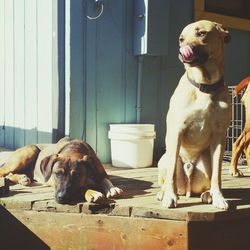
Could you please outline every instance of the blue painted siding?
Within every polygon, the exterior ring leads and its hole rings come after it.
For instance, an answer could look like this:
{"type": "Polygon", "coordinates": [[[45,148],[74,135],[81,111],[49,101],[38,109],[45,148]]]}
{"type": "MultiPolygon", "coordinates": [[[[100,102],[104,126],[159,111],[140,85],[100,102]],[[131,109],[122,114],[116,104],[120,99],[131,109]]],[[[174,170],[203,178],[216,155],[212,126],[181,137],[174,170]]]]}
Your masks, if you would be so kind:
{"type": "MultiPolygon", "coordinates": [[[[168,47],[168,56],[143,56],[141,68],[142,73],[141,77],[140,112],[137,113],[138,98],[137,94],[138,80],[138,57],[133,55],[133,0],[104,0],[104,13],[98,20],[88,20],[85,16],[95,14],[91,1],[85,1],[76,0],[71,2],[71,74],[70,131],[71,136],[86,139],[94,148],[103,162],[110,162],[110,144],[107,136],[109,123],[127,123],[136,122],[138,114],[140,123],[152,123],[156,124],[157,139],[155,145],[156,158],[165,148],[164,142],[166,129],[165,124],[165,118],[170,98],[184,70],[183,66],[178,59],[178,37],[183,27],[194,20],[194,5],[193,0],[169,0],[169,21],[163,24],[169,32],[168,47]]],[[[249,74],[250,62],[250,37],[249,32],[230,29],[232,40],[226,47],[225,78],[229,84],[233,85],[249,74]]]]}
{"type": "Polygon", "coordinates": [[[249,75],[250,75],[250,32],[242,31],[234,29],[229,29],[232,38],[230,42],[231,43],[226,44],[225,51],[225,79],[228,85],[235,85],[241,81],[244,78],[249,75]]]}
{"type": "Polygon", "coordinates": [[[137,61],[133,54],[132,34],[133,30],[133,1],[109,1],[105,2],[103,15],[97,20],[87,20],[86,15],[94,15],[92,6],[90,1],[86,2],[76,1],[71,4],[71,32],[76,30],[78,35],[80,29],[80,37],[71,37],[71,102],[70,135],[74,137],[86,139],[97,152],[100,158],[105,162],[110,161],[110,148],[107,136],[108,130],[109,123],[128,123],[135,122],[136,118],[136,107],[137,61]],[[84,21],[79,24],[80,19],[84,21]]]}
{"type": "Polygon", "coordinates": [[[165,120],[170,98],[180,78],[184,71],[184,67],[180,62],[178,58],[178,41],[179,35],[185,25],[193,21],[193,0],[179,0],[177,1],[171,0],[169,6],[169,22],[164,25],[169,25],[168,50],[168,55],[160,57],[145,57],[143,64],[143,79],[141,97],[142,101],[141,120],[142,123],[154,123],[156,126],[157,138],[155,142],[155,156],[157,160],[165,149],[165,135],[166,131],[165,120]]]}

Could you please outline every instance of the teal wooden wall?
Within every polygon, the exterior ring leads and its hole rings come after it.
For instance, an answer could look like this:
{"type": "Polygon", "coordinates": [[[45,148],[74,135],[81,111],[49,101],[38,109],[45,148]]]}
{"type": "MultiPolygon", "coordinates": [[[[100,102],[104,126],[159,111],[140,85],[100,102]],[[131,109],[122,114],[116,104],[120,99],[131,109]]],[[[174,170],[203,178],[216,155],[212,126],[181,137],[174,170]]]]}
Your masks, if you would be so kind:
{"type": "MultiPolygon", "coordinates": [[[[110,143],[108,137],[109,123],[152,123],[156,125],[157,138],[155,142],[155,154],[157,159],[164,149],[165,125],[165,118],[170,97],[174,90],[184,69],[177,57],[178,51],[178,36],[185,25],[193,21],[193,0],[169,0],[169,8],[166,12],[166,22],[162,23],[162,28],[166,27],[169,37],[167,42],[168,52],[167,56],[141,56],[141,64],[139,68],[139,58],[133,55],[134,9],[134,0],[104,0],[104,13],[98,20],[89,20],[86,16],[96,14],[92,0],[65,0],[69,12],[70,21],[66,24],[70,39],[70,44],[65,44],[70,56],[65,58],[65,62],[70,65],[66,73],[69,87],[66,92],[68,109],[64,118],[64,95],[63,52],[64,21],[58,23],[61,33],[57,29],[57,9],[64,20],[64,0],[0,0],[0,145],[13,148],[36,142],[53,142],[55,132],[60,126],[60,134],[63,135],[65,117],[69,132],[72,137],[85,139],[92,145],[103,162],[110,162],[110,143]],[[138,92],[138,81],[141,77],[141,88],[138,92]],[[59,58],[59,77],[57,66],[58,54],[59,58]],[[57,41],[61,47],[57,50],[57,41]]],[[[230,29],[232,40],[226,47],[225,78],[229,85],[233,85],[249,74],[250,62],[250,37],[249,32],[230,29]]]]}
{"type": "Polygon", "coordinates": [[[133,1],[122,1],[105,1],[104,11],[102,16],[96,20],[87,20],[86,15],[95,15],[92,8],[91,1],[73,1],[71,5],[71,32],[76,32],[71,39],[71,81],[70,136],[85,139],[97,152],[100,158],[105,162],[110,161],[110,147],[108,137],[108,127],[110,123],[132,123],[136,121],[137,69],[137,60],[133,55],[132,37],[133,29],[133,1]]]}
{"type": "MultiPolygon", "coordinates": [[[[113,123],[128,123],[135,122],[139,119],[139,123],[154,123],[156,126],[157,138],[155,142],[155,154],[157,159],[164,149],[164,139],[166,130],[165,123],[165,118],[168,107],[169,100],[184,70],[178,59],[178,37],[183,27],[194,20],[193,0],[170,0],[167,22],[161,25],[168,27],[169,33],[167,56],[142,56],[142,82],[140,98],[141,102],[137,104],[138,70],[138,57],[133,56],[133,0],[104,0],[104,13],[98,20],[87,20],[86,15],[94,15],[90,0],[75,0],[70,3],[71,11],[71,17],[70,28],[71,32],[70,83],[71,89],[70,98],[70,136],[86,139],[93,147],[103,162],[110,162],[110,144],[108,138],[108,124],[113,123]],[[137,106],[140,106],[139,112],[137,106]]],[[[230,30],[232,35],[232,42],[226,46],[225,80],[232,86],[249,73],[250,63],[250,36],[248,31],[230,30]]]]}
{"type": "Polygon", "coordinates": [[[250,75],[250,32],[243,31],[234,29],[229,29],[229,31],[232,37],[231,42],[226,45],[225,50],[225,78],[226,82],[230,85],[235,85],[239,83],[242,79],[249,75],[250,75]]]}

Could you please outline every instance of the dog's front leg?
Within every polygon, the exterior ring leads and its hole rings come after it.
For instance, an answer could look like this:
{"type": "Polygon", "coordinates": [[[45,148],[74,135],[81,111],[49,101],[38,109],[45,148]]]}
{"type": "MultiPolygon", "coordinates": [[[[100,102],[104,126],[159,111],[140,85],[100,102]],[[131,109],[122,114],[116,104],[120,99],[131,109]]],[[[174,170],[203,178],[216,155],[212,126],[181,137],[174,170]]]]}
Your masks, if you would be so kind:
{"type": "Polygon", "coordinates": [[[224,198],[221,191],[221,177],[222,163],[225,146],[225,136],[222,134],[215,134],[213,137],[212,142],[210,147],[211,151],[211,159],[212,169],[211,186],[210,193],[212,197],[212,203],[215,207],[226,210],[228,209],[228,203],[224,198]]]}
{"type": "Polygon", "coordinates": [[[121,195],[123,192],[123,190],[119,188],[114,186],[111,181],[107,178],[104,178],[101,183],[101,187],[103,190],[107,198],[115,198],[121,196],[121,195]]]}
{"type": "Polygon", "coordinates": [[[180,147],[181,143],[182,133],[176,130],[177,131],[172,131],[168,132],[166,137],[167,157],[166,167],[167,169],[165,185],[165,190],[163,198],[162,203],[163,206],[169,208],[173,208],[177,206],[177,190],[176,186],[175,173],[177,166],[179,155],[180,147]]]}

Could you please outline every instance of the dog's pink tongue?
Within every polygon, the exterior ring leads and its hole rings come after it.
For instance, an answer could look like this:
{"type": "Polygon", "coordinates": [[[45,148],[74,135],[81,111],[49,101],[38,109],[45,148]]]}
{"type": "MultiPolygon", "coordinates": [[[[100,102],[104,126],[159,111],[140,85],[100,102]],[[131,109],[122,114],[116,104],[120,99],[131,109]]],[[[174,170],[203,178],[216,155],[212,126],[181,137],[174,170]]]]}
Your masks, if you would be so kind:
{"type": "Polygon", "coordinates": [[[188,45],[187,45],[180,47],[179,51],[181,55],[184,62],[192,62],[195,58],[194,52],[192,47],[188,45]]]}

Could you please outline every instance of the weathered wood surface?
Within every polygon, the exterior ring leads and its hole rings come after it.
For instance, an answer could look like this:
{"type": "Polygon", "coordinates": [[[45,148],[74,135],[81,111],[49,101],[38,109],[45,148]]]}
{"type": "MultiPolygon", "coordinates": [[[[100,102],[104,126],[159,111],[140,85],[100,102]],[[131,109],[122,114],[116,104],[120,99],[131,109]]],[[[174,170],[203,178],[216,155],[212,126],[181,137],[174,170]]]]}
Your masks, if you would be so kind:
{"type": "Polygon", "coordinates": [[[10,187],[10,196],[1,198],[0,203],[8,209],[17,209],[39,211],[48,211],[93,214],[105,214],[115,216],[152,218],[167,219],[183,221],[201,221],[230,220],[240,218],[250,217],[250,174],[245,166],[240,168],[246,176],[242,178],[234,178],[229,175],[227,163],[223,165],[223,191],[226,198],[230,200],[231,208],[229,211],[223,211],[215,208],[210,205],[206,205],[202,204],[199,197],[186,198],[181,196],[178,203],[178,208],[172,209],[167,209],[162,207],[160,202],[156,200],[156,193],[160,190],[157,181],[157,168],[154,167],[141,169],[119,169],[106,166],[107,171],[111,178],[113,183],[124,188],[125,192],[122,198],[103,205],[90,204],[85,202],[71,205],[61,205],[54,202],[54,194],[52,188],[44,186],[23,187],[19,185],[10,187]]]}
{"type": "MultiPolygon", "coordinates": [[[[67,213],[51,213],[43,212],[10,210],[11,214],[8,216],[12,223],[7,222],[11,235],[20,235],[15,224],[20,222],[27,227],[25,233],[21,232],[22,238],[18,241],[5,240],[11,238],[7,235],[1,239],[2,234],[0,233],[1,245],[9,246],[9,249],[43,249],[64,250],[68,249],[77,250],[112,250],[150,250],[155,249],[159,250],[163,249],[182,250],[186,250],[188,242],[187,239],[187,222],[181,221],[159,220],[154,219],[118,217],[102,215],[69,214],[67,213]],[[34,235],[38,235],[41,240],[34,238],[34,235]],[[30,238],[34,240],[30,244],[30,238]]],[[[5,234],[9,233],[5,229],[5,234]]]]}

